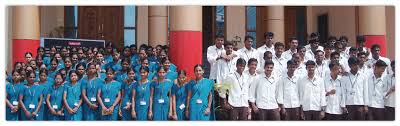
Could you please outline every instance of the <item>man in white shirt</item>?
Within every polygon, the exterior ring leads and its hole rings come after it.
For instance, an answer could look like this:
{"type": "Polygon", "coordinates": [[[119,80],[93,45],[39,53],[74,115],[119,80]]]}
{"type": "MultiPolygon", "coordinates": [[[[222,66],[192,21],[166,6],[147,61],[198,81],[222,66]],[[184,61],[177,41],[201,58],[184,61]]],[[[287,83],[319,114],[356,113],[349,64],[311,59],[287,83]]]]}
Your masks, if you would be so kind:
{"type": "Polygon", "coordinates": [[[350,68],[348,64],[348,59],[351,57],[357,57],[358,51],[355,47],[350,47],[349,52],[350,50],[349,54],[349,58],[347,58],[342,61],[343,67],[343,71],[344,73],[348,73],[350,70],[350,68]]]}
{"type": "Polygon", "coordinates": [[[245,74],[243,74],[246,65],[246,61],[244,59],[240,58],[237,61],[236,66],[236,70],[235,72],[228,75],[225,80],[224,83],[232,85],[229,87],[231,87],[228,91],[228,100],[226,100],[226,95],[224,94],[221,95],[224,104],[224,108],[228,110],[231,110],[231,120],[247,120],[249,106],[248,102],[249,98],[249,89],[248,76],[245,74]]]}
{"type": "Polygon", "coordinates": [[[281,107],[281,114],[282,120],[299,120],[300,114],[299,89],[298,91],[299,86],[298,82],[299,76],[294,74],[294,73],[296,69],[296,64],[294,60],[290,60],[288,61],[287,62],[287,73],[285,73],[280,79],[279,77],[278,86],[278,101],[277,99],[280,109],[281,107]]]}
{"type": "Polygon", "coordinates": [[[264,74],[260,75],[251,85],[250,90],[250,100],[251,106],[254,112],[258,113],[260,120],[280,120],[279,109],[277,101],[277,84],[278,78],[274,77],[272,74],[274,64],[271,60],[266,60],[264,66],[265,70],[264,74]]]}
{"type": "Polygon", "coordinates": [[[341,76],[339,75],[340,65],[338,62],[332,62],[329,64],[330,74],[330,75],[325,77],[324,81],[326,94],[327,104],[325,112],[327,113],[326,116],[327,120],[342,120],[343,118],[342,114],[346,112],[347,111],[345,107],[345,96],[342,83],[341,82],[341,76]]]}
{"type": "Polygon", "coordinates": [[[343,45],[343,49],[345,49],[343,51],[346,57],[344,57],[348,59],[350,57],[348,51],[346,50],[348,50],[352,47],[348,45],[348,37],[346,36],[341,36],[338,41],[339,42],[343,45]]]}
{"type": "Polygon", "coordinates": [[[366,61],[367,61],[368,58],[366,53],[364,52],[359,52],[357,55],[357,57],[360,63],[359,64],[359,71],[366,76],[368,74],[372,73],[372,66],[367,65],[366,61]]]}
{"type": "Polygon", "coordinates": [[[266,51],[263,56],[262,60],[260,60],[260,62],[257,67],[257,73],[261,74],[264,73],[264,65],[266,60],[268,60],[272,61],[273,56],[272,52],[268,51],[266,51]]]}
{"type": "Polygon", "coordinates": [[[294,74],[300,77],[300,78],[307,75],[307,71],[305,65],[301,60],[301,57],[299,53],[296,53],[292,55],[292,60],[294,60],[296,67],[296,71],[295,69],[294,74]]]}
{"type": "MultiPolygon", "coordinates": [[[[257,59],[253,58],[251,58],[247,63],[248,70],[245,70],[244,73],[245,74],[248,76],[248,83],[251,84],[257,79],[259,75],[256,70],[257,68],[258,63],[257,59]]],[[[252,111],[251,110],[250,108],[248,112],[252,114],[249,114],[248,119],[254,120],[258,120],[258,116],[252,111]]],[[[250,86],[251,88],[251,85],[250,86]]],[[[250,105],[250,102],[249,103],[250,105]]]]}
{"type": "Polygon", "coordinates": [[[221,84],[222,84],[222,82],[225,78],[226,76],[235,71],[236,61],[239,57],[234,54],[233,48],[233,44],[230,42],[226,42],[224,45],[225,53],[220,57],[224,57],[222,59],[218,59],[217,62],[217,74],[216,83],[221,84]]]}
{"type": "Polygon", "coordinates": [[[337,42],[336,44],[335,42],[335,52],[339,53],[340,57],[339,61],[340,60],[344,60],[348,58],[348,54],[346,53],[345,53],[343,44],[341,42],[337,42]]]}
{"type": "Polygon", "coordinates": [[[310,60],[306,62],[307,76],[303,77],[298,80],[300,95],[301,113],[302,117],[305,117],[305,120],[321,120],[324,116],[324,112],[326,105],[325,91],[323,79],[315,75],[315,65],[316,65],[314,61],[310,60]]]}
{"type": "MultiPolygon", "coordinates": [[[[312,46],[311,48],[312,44],[311,46],[311,41],[319,41],[320,37],[319,39],[319,34],[317,33],[311,33],[311,34],[306,46],[304,46],[306,49],[306,51],[311,50],[312,46]]],[[[318,46],[317,49],[322,50],[323,50],[323,47],[322,46],[318,46]]]]}
{"type": "Polygon", "coordinates": [[[391,63],[393,73],[389,75],[387,75],[384,81],[385,85],[388,85],[385,87],[387,87],[385,92],[387,92],[385,96],[385,120],[391,120],[391,121],[395,120],[395,85],[396,84],[395,79],[395,62],[394,59],[391,63]]]}
{"type": "Polygon", "coordinates": [[[258,55],[259,55],[258,59],[262,59],[262,56],[263,58],[265,52],[268,51],[269,51],[274,54],[275,52],[274,47],[273,36],[274,38],[274,33],[270,32],[266,32],[264,35],[265,40],[265,44],[262,46],[258,48],[257,49],[258,55]]]}
{"type": "MultiPolygon", "coordinates": [[[[390,65],[390,59],[389,59],[385,57],[380,56],[380,52],[381,48],[380,45],[376,44],[374,44],[373,46],[372,44],[371,51],[372,58],[367,61],[367,66],[374,66],[374,65],[378,60],[382,60],[383,61],[388,65],[390,65]]],[[[384,76],[391,73],[390,66],[386,68],[384,74],[383,72],[383,76],[384,76]]]]}
{"type": "Polygon", "coordinates": [[[315,54],[316,64],[316,76],[320,77],[321,78],[325,78],[325,76],[329,76],[329,66],[328,68],[329,62],[324,61],[324,52],[320,50],[317,50],[315,54]]]}
{"type": "Polygon", "coordinates": [[[286,65],[287,59],[285,59],[282,55],[282,54],[284,50],[284,44],[280,42],[276,42],[278,43],[275,43],[275,54],[272,60],[274,63],[274,68],[275,68],[277,69],[273,71],[274,74],[272,75],[277,75],[276,77],[280,78],[281,74],[283,74],[286,70],[286,65]]]}
{"type": "Polygon", "coordinates": [[[369,120],[384,120],[384,110],[385,112],[384,103],[384,98],[386,94],[385,90],[387,85],[384,84],[383,78],[385,78],[383,75],[384,71],[385,71],[387,66],[388,66],[384,61],[380,60],[377,60],[375,64],[373,72],[374,73],[367,77],[368,89],[368,98],[370,99],[367,99],[368,107],[367,111],[370,113],[368,113],[369,117],[369,120]]]}
{"type": "Polygon", "coordinates": [[[359,70],[359,66],[360,62],[358,58],[352,57],[348,59],[348,63],[350,68],[350,72],[346,75],[342,77],[341,81],[344,86],[344,93],[346,96],[346,102],[345,100],[346,107],[347,111],[348,109],[348,114],[347,118],[350,120],[364,120],[365,118],[365,111],[367,108],[367,102],[366,102],[368,98],[367,91],[367,80],[365,74],[360,71],[359,70]]]}
{"type": "Polygon", "coordinates": [[[333,51],[334,53],[334,46],[327,44],[324,46],[324,58],[325,56],[324,60],[330,62],[330,56],[333,51]]]}
{"type": "MultiPolygon", "coordinates": [[[[247,62],[250,58],[254,58],[258,59],[258,55],[257,50],[251,47],[253,43],[254,38],[251,36],[245,36],[244,45],[245,46],[237,51],[240,58],[244,59],[247,62]]],[[[246,69],[247,71],[247,68],[246,69]]]]}
{"type": "Polygon", "coordinates": [[[323,48],[324,47],[320,47],[319,44],[319,40],[317,39],[315,40],[310,40],[310,48],[311,49],[307,50],[306,49],[305,58],[306,61],[310,60],[315,61],[315,53],[317,50],[321,50],[322,52],[323,48]]]}
{"type": "Polygon", "coordinates": [[[295,53],[297,53],[298,41],[296,37],[291,37],[290,40],[290,47],[287,51],[283,52],[282,56],[286,59],[289,60],[293,59],[292,58],[292,55],[295,53]]]}
{"type": "Polygon", "coordinates": [[[217,63],[218,59],[222,59],[222,55],[225,51],[223,46],[224,42],[224,36],[222,35],[217,35],[215,41],[215,45],[211,46],[207,48],[207,59],[210,65],[210,72],[209,79],[215,80],[217,76],[217,63]]]}

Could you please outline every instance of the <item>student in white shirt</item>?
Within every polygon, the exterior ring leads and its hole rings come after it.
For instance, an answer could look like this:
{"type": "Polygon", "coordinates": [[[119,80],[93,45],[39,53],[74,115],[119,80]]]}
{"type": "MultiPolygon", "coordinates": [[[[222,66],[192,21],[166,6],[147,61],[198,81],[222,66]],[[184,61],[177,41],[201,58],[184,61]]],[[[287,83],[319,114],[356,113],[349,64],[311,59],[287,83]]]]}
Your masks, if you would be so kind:
{"type": "Polygon", "coordinates": [[[262,59],[263,56],[266,51],[269,51],[274,54],[275,52],[274,47],[273,36],[274,38],[274,33],[270,32],[266,32],[264,35],[265,43],[264,45],[258,48],[257,49],[258,55],[259,55],[258,59],[262,59]]]}
{"type": "Polygon", "coordinates": [[[340,60],[344,60],[348,58],[348,54],[344,52],[344,48],[345,48],[341,42],[337,42],[336,44],[335,42],[335,52],[339,53],[340,57],[339,61],[340,60]]]}
{"type": "MultiPolygon", "coordinates": [[[[257,68],[258,63],[257,59],[253,58],[251,58],[247,63],[248,70],[245,70],[244,73],[245,74],[248,76],[248,83],[251,84],[257,79],[259,75],[256,70],[257,68]]],[[[258,116],[252,111],[251,110],[250,108],[249,110],[249,114],[248,119],[254,120],[258,120],[258,116]]],[[[250,86],[251,88],[251,85],[250,86]]],[[[249,103],[250,105],[250,102],[249,103]]]]}
{"type": "Polygon", "coordinates": [[[312,40],[308,41],[310,42],[310,48],[308,51],[307,49],[305,55],[305,59],[306,61],[310,60],[315,61],[315,52],[318,50],[323,50],[322,46],[320,49],[319,46],[320,48],[319,44],[319,40],[317,38],[316,40],[312,40]]]}
{"type": "Polygon", "coordinates": [[[218,60],[217,63],[216,71],[217,71],[216,83],[221,84],[222,82],[225,78],[229,74],[234,72],[236,68],[235,67],[236,61],[239,57],[235,54],[234,53],[233,48],[233,44],[229,42],[226,42],[224,45],[225,53],[220,56],[224,58],[218,60]]]}
{"type": "MultiPolygon", "coordinates": [[[[370,66],[374,66],[374,65],[378,60],[382,60],[383,61],[388,65],[390,65],[390,59],[386,58],[387,57],[380,56],[380,52],[381,48],[380,45],[376,44],[374,44],[373,46],[372,44],[371,51],[372,58],[367,61],[367,65],[370,66]]],[[[383,74],[384,77],[386,74],[390,74],[391,73],[390,66],[386,68],[384,73],[383,74]]]]}
{"type": "Polygon", "coordinates": [[[359,70],[362,74],[366,75],[372,73],[372,66],[367,65],[367,63],[366,62],[368,58],[366,53],[364,52],[359,52],[357,55],[358,60],[360,61],[359,66],[359,70]]]}
{"type": "Polygon", "coordinates": [[[281,75],[282,74],[286,71],[286,65],[287,59],[285,59],[282,55],[282,54],[284,50],[284,44],[280,42],[276,42],[278,43],[275,43],[275,54],[272,60],[274,64],[275,71],[273,71],[274,75],[278,75],[277,76],[275,76],[279,78],[281,75]]]}
{"type": "Polygon", "coordinates": [[[283,118],[280,119],[284,120],[299,120],[300,116],[300,110],[299,93],[299,89],[298,79],[299,79],[298,75],[295,75],[294,73],[296,69],[296,64],[294,60],[291,60],[287,61],[287,73],[285,73],[280,79],[279,77],[278,86],[278,103],[281,110],[281,113],[283,118]]]}
{"type": "Polygon", "coordinates": [[[345,50],[348,50],[352,47],[348,45],[348,37],[346,36],[341,36],[338,41],[339,42],[343,45],[343,50],[344,48],[343,53],[345,54],[345,58],[349,59],[347,58],[349,58],[349,53],[345,50]]]}
{"type": "Polygon", "coordinates": [[[367,104],[368,102],[368,107],[367,111],[368,111],[369,120],[384,120],[385,115],[384,110],[385,112],[384,103],[384,98],[386,94],[385,90],[387,85],[384,84],[383,78],[385,78],[383,75],[384,71],[385,71],[387,66],[388,66],[384,61],[380,60],[377,60],[375,64],[373,72],[374,73],[367,77],[368,89],[368,97],[367,104]]]}
{"type": "Polygon", "coordinates": [[[266,60],[264,66],[265,70],[264,74],[260,75],[251,85],[250,90],[250,100],[251,106],[254,112],[258,113],[260,120],[280,120],[279,109],[277,101],[277,84],[278,78],[274,77],[272,74],[274,64],[271,60],[266,60]]]}
{"type": "Polygon", "coordinates": [[[316,65],[314,61],[310,60],[306,62],[307,76],[303,77],[298,80],[300,94],[301,114],[302,117],[305,117],[305,120],[321,120],[324,116],[324,112],[326,105],[325,91],[323,79],[315,75],[315,65],[316,65]]]}
{"type": "Polygon", "coordinates": [[[266,51],[263,56],[262,60],[260,62],[257,67],[257,73],[261,74],[264,73],[264,65],[266,60],[268,60],[272,61],[273,56],[272,52],[268,51],[266,51]]]}
{"type": "MultiPolygon", "coordinates": [[[[306,52],[307,51],[311,50],[311,45],[312,47],[311,42],[312,41],[319,41],[320,37],[319,39],[319,34],[317,33],[311,33],[311,34],[306,46],[303,46],[306,48],[306,52]]],[[[317,49],[322,50],[323,50],[323,47],[321,46],[317,46],[317,49]]]]}
{"type": "Polygon", "coordinates": [[[215,45],[211,46],[207,48],[207,59],[210,65],[210,74],[209,79],[215,80],[217,75],[217,63],[218,59],[222,59],[222,56],[221,56],[225,51],[223,46],[224,42],[224,36],[222,35],[217,35],[215,41],[215,45]]]}
{"type": "Polygon", "coordinates": [[[343,118],[342,114],[346,112],[347,111],[345,107],[345,96],[342,83],[341,82],[341,76],[339,75],[340,65],[338,62],[332,62],[329,64],[330,74],[330,75],[325,77],[324,81],[326,94],[327,104],[325,111],[327,113],[326,116],[327,120],[342,120],[343,118]]]}
{"type": "MultiPolygon", "coordinates": [[[[347,61],[348,61],[348,58],[347,58],[342,61],[343,67],[343,71],[344,73],[348,73],[350,70],[350,68],[347,61]]],[[[350,47],[349,52],[349,58],[352,57],[357,57],[358,51],[355,47],[350,47]]]]}
{"type": "Polygon", "coordinates": [[[286,59],[288,60],[292,59],[292,55],[295,53],[297,53],[298,41],[296,37],[291,37],[290,40],[290,47],[287,51],[283,52],[282,56],[286,59]]]}
{"type": "Polygon", "coordinates": [[[321,78],[325,78],[325,76],[329,76],[329,66],[328,68],[329,62],[324,61],[324,52],[320,50],[317,50],[315,54],[316,64],[316,76],[320,77],[321,78]]]}
{"type": "Polygon", "coordinates": [[[245,35],[244,45],[245,46],[237,51],[237,52],[240,58],[244,59],[246,62],[251,58],[256,58],[256,59],[258,58],[258,54],[256,49],[252,48],[252,46],[254,38],[251,36],[247,35],[246,37],[245,35]]]}
{"type": "Polygon", "coordinates": [[[324,46],[324,55],[325,59],[323,59],[329,63],[330,61],[330,56],[333,51],[334,53],[334,46],[327,44],[324,46]]]}
{"type": "Polygon", "coordinates": [[[296,67],[296,71],[295,69],[294,74],[300,77],[303,77],[307,75],[307,71],[305,65],[301,60],[301,57],[299,53],[296,53],[292,55],[292,59],[295,63],[296,67]]]}
{"type": "Polygon", "coordinates": [[[358,58],[352,57],[348,59],[349,68],[350,66],[350,71],[347,75],[343,76],[341,81],[344,86],[344,92],[346,100],[345,102],[347,111],[348,111],[348,116],[346,117],[350,120],[364,120],[365,118],[365,111],[367,108],[367,102],[366,102],[368,98],[367,91],[367,80],[365,74],[364,74],[359,70],[359,66],[360,62],[358,58]]]}
{"type": "Polygon", "coordinates": [[[226,100],[226,95],[224,94],[220,96],[223,98],[224,108],[228,110],[231,110],[231,120],[247,120],[249,106],[248,102],[249,98],[249,89],[248,76],[245,74],[243,72],[246,66],[246,62],[244,59],[240,58],[237,61],[236,66],[236,70],[235,72],[228,75],[225,80],[224,83],[232,85],[229,87],[231,87],[228,91],[228,100],[226,100]]]}
{"type": "Polygon", "coordinates": [[[385,92],[387,92],[385,96],[385,120],[395,120],[395,83],[396,85],[395,76],[395,61],[393,60],[390,65],[393,67],[391,67],[393,72],[393,73],[389,75],[387,75],[384,81],[385,85],[388,85],[385,87],[387,87],[385,92]]]}

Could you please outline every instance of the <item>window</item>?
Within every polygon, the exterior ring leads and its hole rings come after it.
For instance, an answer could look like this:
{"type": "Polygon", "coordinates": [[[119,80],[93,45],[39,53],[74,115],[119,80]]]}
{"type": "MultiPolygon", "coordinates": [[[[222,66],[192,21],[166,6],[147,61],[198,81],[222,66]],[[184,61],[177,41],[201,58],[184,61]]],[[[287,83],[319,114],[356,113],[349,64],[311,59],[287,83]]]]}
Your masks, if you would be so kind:
{"type": "Polygon", "coordinates": [[[136,7],[134,6],[125,6],[124,9],[124,46],[129,46],[136,43],[136,7]]]}
{"type": "Polygon", "coordinates": [[[254,38],[252,47],[255,48],[256,48],[256,41],[257,43],[256,36],[256,7],[254,6],[247,6],[246,9],[246,35],[249,35],[253,37],[254,38]]]}
{"type": "Polygon", "coordinates": [[[220,34],[224,34],[225,30],[225,10],[224,6],[216,6],[215,9],[215,33],[216,35],[220,34]]]}
{"type": "Polygon", "coordinates": [[[77,38],[78,34],[78,6],[66,6],[65,9],[65,30],[66,28],[64,35],[65,38],[77,38]]]}

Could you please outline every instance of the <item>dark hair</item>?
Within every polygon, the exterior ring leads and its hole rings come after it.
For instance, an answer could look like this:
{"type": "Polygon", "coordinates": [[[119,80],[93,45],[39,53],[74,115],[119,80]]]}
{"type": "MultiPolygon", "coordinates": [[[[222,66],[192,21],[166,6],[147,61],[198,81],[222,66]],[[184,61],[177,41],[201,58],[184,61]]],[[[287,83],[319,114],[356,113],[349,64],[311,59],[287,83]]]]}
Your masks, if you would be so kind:
{"type": "Polygon", "coordinates": [[[358,58],[354,57],[350,57],[348,60],[348,65],[350,66],[354,65],[358,65],[360,62],[360,60],[358,58]]]}
{"type": "Polygon", "coordinates": [[[339,55],[340,57],[340,53],[336,51],[334,52],[332,52],[330,56],[331,57],[336,56],[334,55],[339,55]]]}
{"type": "Polygon", "coordinates": [[[375,64],[376,67],[387,67],[388,65],[382,60],[378,60],[375,64]]]}
{"type": "Polygon", "coordinates": [[[357,51],[359,50],[355,47],[350,47],[349,52],[352,52],[357,51]]]}
{"type": "Polygon", "coordinates": [[[310,38],[317,37],[319,37],[319,33],[318,32],[314,32],[310,34],[310,38]]]}
{"type": "Polygon", "coordinates": [[[184,70],[179,70],[178,72],[178,76],[181,75],[187,76],[186,75],[186,71],[184,70]]]}
{"type": "Polygon", "coordinates": [[[280,47],[284,48],[284,44],[281,42],[276,42],[274,46],[274,48],[280,47]]]}
{"type": "Polygon", "coordinates": [[[273,61],[269,60],[265,60],[264,68],[269,65],[274,65],[273,61]]]}
{"type": "Polygon", "coordinates": [[[167,57],[163,57],[165,58],[162,58],[160,63],[161,63],[162,66],[166,61],[170,61],[171,60],[167,57]]]}
{"type": "Polygon", "coordinates": [[[367,56],[367,53],[363,51],[359,52],[357,55],[357,57],[361,57],[359,56],[363,55],[367,56]]]}
{"type": "Polygon", "coordinates": [[[69,73],[69,78],[71,78],[72,73],[76,73],[74,74],[78,75],[76,70],[71,70],[69,73]]]}
{"type": "Polygon", "coordinates": [[[114,69],[110,68],[107,68],[106,71],[106,73],[111,72],[114,74],[115,74],[115,73],[114,69]]]}
{"type": "Polygon", "coordinates": [[[246,35],[244,41],[245,39],[245,41],[250,39],[254,40],[254,37],[250,36],[251,35],[246,35]]]}
{"type": "Polygon", "coordinates": [[[26,52],[24,56],[26,56],[28,54],[32,55],[30,56],[33,57],[33,56],[31,52],[26,52]]]}
{"type": "Polygon", "coordinates": [[[148,74],[149,72],[149,68],[146,66],[141,66],[139,70],[139,72],[143,70],[147,72],[148,74]]]}
{"type": "Polygon", "coordinates": [[[54,57],[53,57],[50,62],[50,64],[54,61],[56,61],[58,67],[59,61],[54,57]]]}
{"type": "Polygon", "coordinates": [[[44,73],[47,75],[48,75],[48,71],[46,69],[43,69],[39,70],[39,76],[44,73]]]}
{"type": "Polygon", "coordinates": [[[331,71],[334,66],[339,66],[341,65],[337,62],[333,61],[334,62],[330,62],[329,64],[329,68],[331,71]]]}
{"type": "Polygon", "coordinates": [[[242,58],[239,58],[236,63],[236,65],[246,65],[246,61],[242,58]]]}
{"type": "Polygon", "coordinates": [[[324,49],[327,49],[325,48],[329,49],[333,49],[334,48],[333,45],[331,45],[327,43],[324,45],[324,49]]]}
{"type": "Polygon", "coordinates": [[[297,50],[305,49],[305,46],[299,46],[298,45],[297,50]]]}
{"type": "Polygon", "coordinates": [[[131,71],[135,73],[136,73],[134,69],[130,68],[129,67],[126,73],[129,74],[130,71],[131,73],[131,71]]]}
{"type": "Polygon", "coordinates": [[[202,65],[201,64],[197,64],[195,65],[193,70],[195,71],[196,68],[199,67],[202,69],[204,69],[202,65]]]}
{"type": "Polygon", "coordinates": [[[217,39],[218,38],[223,38],[224,39],[225,38],[223,34],[218,34],[214,37],[217,39]]]}
{"type": "Polygon", "coordinates": [[[257,59],[253,58],[250,58],[247,63],[248,64],[252,64],[250,63],[254,62],[258,63],[257,59]]]}
{"type": "Polygon", "coordinates": [[[295,61],[293,60],[288,60],[287,62],[287,66],[291,65],[295,65],[295,61]]]}
{"type": "Polygon", "coordinates": [[[371,46],[371,50],[375,50],[377,48],[381,49],[379,48],[381,48],[380,45],[376,44],[375,44],[371,46]]]}
{"type": "Polygon", "coordinates": [[[340,40],[344,40],[348,41],[348,37],[346,36],[342,36],[338,39],[340,40]]]}
{"type": "Polygon", "coordinates": [[[294,40],[298,40],[297,37],[291,37],[289,38],[290,42],[294,40]]]}
{"type": "Polygon", "coordinates": [[[267,32],[264,34],[264,38],[269,37],[274,37],[274,33],[272,32],[267,32]]]}
{"type": "Polygon", "coordinates": [[[338,39],[334,36],[330,36],[328,39],[328,41],[335,40],[336,40],[338,39]]]}
{"type": "Polygon", "coordinates": [[[233,43],[232,43],[228,41],[224,42],[224,44],[225,48],[227,46],[233,46],[233,43]]]}
{"type": "MultiPolygon", "coordinates": [[[[125,62],[128,62],[126,63],[131,64],[131,59],[128,57],[124,57],[121,61],[121,63],[125,62]]],[[[121,65],[122,65],[123,64],[121,64],[121,65]]]]}
{"type": "Polygon", "coordinates": [[[78,63],[75,68],[75,70],[79,70],[78,69],[81,65],[85,70],[86,68],[86,66],[82,63],[78,63]]]}
{"type": "MultiPolygon", "coordinates": [[[[61,78],[63,81],[64,83],[65,79],[65,76],[62,74],[58,72],[59,73],[56,73],[55,77],[54,75],[54,80],[57,76],[61,76],[61,78]]],[[[55,83],[55,82],[54,81],[54,83],[55,83]]]]}
{"type": "Polygon", "coordinates": [[[309,60],[304,64],[307,66],[311,65],[315,66],[316,64],[314,61],[310,60],[309,60]]]}
{"type": "Polygon", "coordinates": [[[321,50],[316,50],[315,54],[317,54],[321,52],[323,54],[325,53],[321,50]]]}
{"type": "Polygon", "coordinates": [[[358,43],[365,42],[365,37],[361,35],[360,35],[358,36],[357,37],[357,41],[358,43]]]}
{"type": "Polygon", "coordinates": [[[167,71],[165,67],[163,66],[161,66],[157,68],[157,73],[161,70],[167,71]]]}
{"type": "Polygon", "coordinates": [[[41,50],[45,51],[44,47],[39,47],[38,46],[37,51],[41,50]]]}

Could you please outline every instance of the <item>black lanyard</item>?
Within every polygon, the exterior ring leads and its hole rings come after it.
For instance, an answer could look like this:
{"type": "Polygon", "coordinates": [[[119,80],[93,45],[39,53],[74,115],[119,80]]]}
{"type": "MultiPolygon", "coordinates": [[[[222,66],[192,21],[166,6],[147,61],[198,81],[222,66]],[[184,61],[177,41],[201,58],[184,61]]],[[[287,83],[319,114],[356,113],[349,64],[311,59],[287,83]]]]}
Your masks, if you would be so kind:
{"type": "MultiPolygon", "coordinates": [[[[241,89],[242,92],[243,90],[243,84],[244,86],[243,82],[244,84],[243,79],[242,77],[241,81],[242,79],[242,83],[239,81],[239,77],[234,73],[235,76],[237,81],[238,81],[240,89],[241,89]]],[[[242,76],[243,78],[243,75],[242,76]]]]}
{"type": "Polygon", "coordinates": [[[357,81],[357,79],[359,75],[359,72],[358,74],[357,72],[356,77],[354,81],[353,83],[350,77],[350,75],[348,76],[350,83],[352,87],[353,90],[355,85],[355,84],[357,81]]]}

